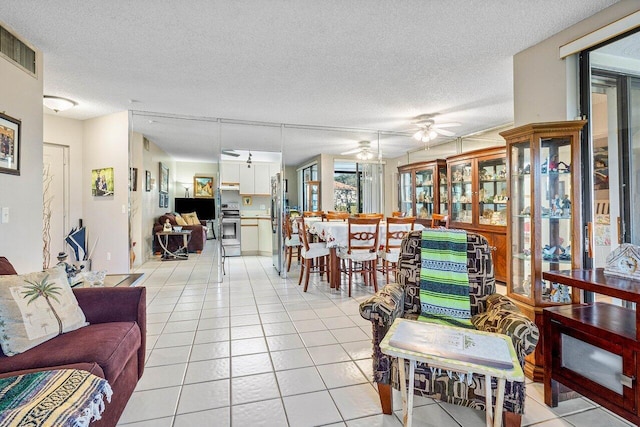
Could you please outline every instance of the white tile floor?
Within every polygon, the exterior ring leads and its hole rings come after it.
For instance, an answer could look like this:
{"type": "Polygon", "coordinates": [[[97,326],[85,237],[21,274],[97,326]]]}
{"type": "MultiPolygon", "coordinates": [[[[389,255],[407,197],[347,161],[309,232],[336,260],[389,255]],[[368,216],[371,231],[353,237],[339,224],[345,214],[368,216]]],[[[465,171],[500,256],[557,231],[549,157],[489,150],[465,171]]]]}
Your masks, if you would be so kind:
{"type": "MultiPolygon", "coordinates": [[[[297,286],[298,266],[293,266],[288,279],[279,278],[272,266],[271,257],[229,257],[223,283],[215,283],[214,241],[209,241],[202,255],[191,254],[188,260],[167,262],[151,260],[136,270],[145,273],[143,285],[147,287],[148,314],[147,359],[145,372],[117,425],[130,427],[201,426],[400,426],[401,405],[398,392],[394,394],[395,415],[382,415],[371,373],[370,323],[359,316],[358,304],[373,292],[363,286],[356,286],[350,299],[345,292],[329,291],[328,284],[315,278],[307,293],[297,286]]],[[[544,406],[542,384],[528,384],[526,410],[522,424],[548,427],[565,426],[625,426],[629,424],[590,401],[581,398],[563,402],[556,408],[544,406]]],[[[414,411],[414,426],[484,426],[484,412],[416,397],[414,411]]]]}

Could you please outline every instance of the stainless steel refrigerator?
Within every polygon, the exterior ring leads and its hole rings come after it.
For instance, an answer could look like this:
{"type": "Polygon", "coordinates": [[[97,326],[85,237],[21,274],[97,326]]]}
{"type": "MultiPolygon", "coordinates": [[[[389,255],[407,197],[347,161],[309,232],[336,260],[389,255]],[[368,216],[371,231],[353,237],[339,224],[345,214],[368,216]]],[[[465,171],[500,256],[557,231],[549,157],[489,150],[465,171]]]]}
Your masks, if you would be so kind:
{"type": "Polygon", "coordinates": [[[281,174],[277,173],[276,175],[271,177],[271,216],[272,236],[273,266],[279,274],[285,276],[287,273],[283,271],[283,230],[282,226],[283,214],[283,192],[281,174]]]}

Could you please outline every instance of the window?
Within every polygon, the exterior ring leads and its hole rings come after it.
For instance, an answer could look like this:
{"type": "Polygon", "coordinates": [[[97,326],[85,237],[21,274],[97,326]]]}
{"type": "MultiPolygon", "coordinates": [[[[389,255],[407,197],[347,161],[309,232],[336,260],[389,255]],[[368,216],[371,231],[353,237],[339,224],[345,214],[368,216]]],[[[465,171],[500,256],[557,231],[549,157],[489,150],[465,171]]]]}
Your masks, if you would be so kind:
{"type": "Polygon", "coordinates": [[[303,203],[302,210],[305,211],[314,211],[319,210],[320,202],[318,199],[314,205],[314,206],[309,205],[311,198],[310,199],[309,189],[307,183],[313,181],[318,181],[318,167],[317,163],[301,169],[301,175],[303,184],[302,187],[302,199],[303,203]]]}

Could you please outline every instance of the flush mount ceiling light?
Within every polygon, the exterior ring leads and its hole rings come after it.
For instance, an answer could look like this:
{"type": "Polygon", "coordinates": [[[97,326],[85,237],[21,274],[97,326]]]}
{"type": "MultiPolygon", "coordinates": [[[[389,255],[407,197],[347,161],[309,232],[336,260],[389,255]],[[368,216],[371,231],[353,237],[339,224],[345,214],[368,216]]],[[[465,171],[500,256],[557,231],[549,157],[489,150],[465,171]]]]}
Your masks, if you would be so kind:
{"type": "Polygon", "coordinates": [[[424,114],[414,118],[413,123],[420,129],[412,137],[418,141],[427,142],[434,140],[438,135],[449,136],[454,136],[455,133],[442,128],[461,126],[459,123],[452,123],[436,124],[433,118],[434,114],[424,114]]]}
{"type": "Polygon", "coordinates": [[[78,104],[76,102],[69,99],[60,97],[44,95],[43,102],[44,106],[56,112],[64,111],[69,109],[73,107],[78,104]]]}

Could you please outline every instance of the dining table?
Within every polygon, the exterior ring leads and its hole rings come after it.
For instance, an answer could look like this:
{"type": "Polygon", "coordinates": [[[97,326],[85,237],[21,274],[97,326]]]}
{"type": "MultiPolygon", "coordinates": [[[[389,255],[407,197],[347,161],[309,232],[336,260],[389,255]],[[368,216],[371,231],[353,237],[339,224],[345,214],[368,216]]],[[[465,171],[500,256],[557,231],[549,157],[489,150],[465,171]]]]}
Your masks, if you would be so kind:
{"type": "MultiPolygon", "coordinates": [[[[330,252],[330,273],[329,282],[332,289],[340,290],[341,276],[339,262],[339,258],[337,254],[339,248],[348,248],[348,223],[344,221],[317,221],[306,223],[305,217],[305,224],[309,233],[317,236],[320,240],[325,242],[330,252]]],[[[378,246],[384,245],[386,241],[387,227],[387,221],[380,221],[378,246]]],[[[392,224],[389,231],[411,231],[411,224],[392,224]]],[[[352,229],[356,230],[360,229],[364,230],[373,230],[374,226],[370,225],[352,225],[352,229]]],[[[420,230],[424,228],[422,224],[415,223],[412,230],[420,230]]]]}

